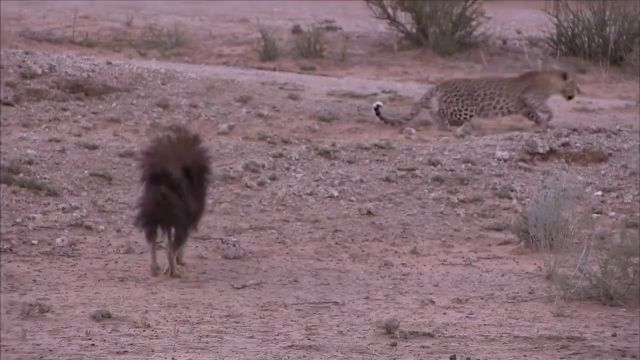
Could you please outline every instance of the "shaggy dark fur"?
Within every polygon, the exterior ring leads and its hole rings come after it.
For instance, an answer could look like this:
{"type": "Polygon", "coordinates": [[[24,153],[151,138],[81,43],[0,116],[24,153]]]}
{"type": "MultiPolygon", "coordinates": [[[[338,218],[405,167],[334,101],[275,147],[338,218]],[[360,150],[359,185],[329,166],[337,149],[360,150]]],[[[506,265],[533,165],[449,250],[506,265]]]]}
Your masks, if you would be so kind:
{"type": "Polygon", "coordinates": [[[143,185],[143,193],[138,205],[138,213],[135,220],[135,225],[144,231],[150,250],[151,260],[150,269],[153,276],[158,275],[160,269],[156,259],[156,244],[158,228],[167,235],[168,241],[167,251],[168,267],[164,272],[170,276],[176,276],[176,263],[183,265],[183,251],[190,231],[196,229],[205,208],[210,172],[210,157],[199,136],[182,127],[177,126],[170,129],[169,133],[156,139],[143,151],[140,165],[142,172],[141,181],[143,185]]]}

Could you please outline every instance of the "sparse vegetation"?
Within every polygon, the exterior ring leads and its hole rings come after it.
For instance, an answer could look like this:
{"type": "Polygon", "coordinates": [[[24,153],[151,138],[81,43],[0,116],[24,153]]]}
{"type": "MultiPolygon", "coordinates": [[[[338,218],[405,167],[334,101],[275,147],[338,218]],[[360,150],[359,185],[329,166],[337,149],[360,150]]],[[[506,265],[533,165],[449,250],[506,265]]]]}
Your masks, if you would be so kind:
{"type": "Polygon", "coordinates": [[[113,175],[112,177],[109,173],[103,172],[89,172],[88,176],[97,178],[102,179],[108,183],[111,184],[113,181],[113,175]]]}
{"type": "Polygon", "coordinates": [[[86,142],[82,141],[84,142],[79,142],[78,145],[79,146],[85,149],[92,151],[98,150],[100,146],[98,144],[89,142],[86,142]]]}
{"type": "Polygon", "coordinates": [[[117,153],[118,157],[125,158],[135,158],[136,154],[136,152],[135,151],[131,149],[126,149],[128,150],[123,150],[117,153]]]}
{"type": "Polygon", "coordinates": [[[392,335],[396,333],[399,329],[400,327],[400,321],[396,318],[389,318],[382,321],[377,322],[376,325],[379,328],[387,335],[392,335]]]}
{"type": "Polygon", "coordinates": [[[549,45],[559,54],[579,57],[590,60],[616,65],[624,63],[634,51],[638,51],[640,39],[640,5],[635,1],[623,1],[601,0],[578,2],[571,2],[564,0],[555,0],[546,11],[551,23],[551,27],[546,38],[549,45]]]}
{"type": "Polygon", "coordinates": [[[333,90],[331,90],[327,92],[327,96],[350,99],[366,99],[374,97],[378,95],[376,92],[370,93],[360,93],[353,91],[333,90]]]}
{"type": "Polygon", "coordinates": [[[305,30],[295,35],[295,41],[294,43],[296,54],[303,58],[320,58],[324,57],[325,51],[326,49],[324,37],[324,30],[317,27],[315,27],[309,30],[305,30]]]}
{"type": "Polygon", "coordinates": [[[245,105],[249,103],[252,100],[252,96],[248,95],[240,95],[236,97],[235,96],[234,101],[240,104],[245,105]]]}
{"type": "Polygon", "coordinates": [[[51,306],[47,304],[41,302],[35,301],[37,302],[31,302],[23,303],[21,309],[20,315],[24,318],[39,316],[51,312],[52,310],[51,306]]]}
{"type": "Polygon", "coordinates": [[[626,229],[621,227],[613,238],[607,238],[594,249],[596,265],[584,271],[591,286],[593,296],[605,305],[620,305],[627,297],[632,297],[635,302],[640,298],[639,282],[640,278],[640,233],[634,229],[626,229]]]}
{"type": "Polygon", "coordinates": [[[184,46],[186,43],[186,37],[184,32],[176,23],[172,29],[151,24],[146,27],[140,35],[139,39],[135,42],[134,46],[140,55],[144,56],[151,50],[157,50],[160,54],[164,56],[171,50],[184,46]]]}
{"type": "Polygon", "coordinates": [[[570,298],[596,298],[604,304],[610,305],[621,304],[628,297],[640,298],[638,284],[640,280],[640,236],[637,230],[622,228],[612,236],[606,235],[596,240],[593,228],[580,211],[579,194],[584,193],[579,188],[565,181],[558,181],[544,187],[530,202],[522,219],[516,223],[514,231],[526,245],[541,250],[544,256],[544,273],[546,278],[552,281],[556,307],[555,313],[560,314],[559,306],[563,304],[570,298]]]}
{"type": "Polygon", "coordinates": [[[256,50],[258,54],[259,58],[261,62],[268,62],[277,60],[279,56],[279,50],[276,39],[272,32],[264,27],[258,29],[260,36],[257,46],[256,50]]]}
{"type": "Polygon", "coordinates": [[[331,123],[338,120],[339,118],[337,114],[333,112],[325,110],[321,110],[316,113],[316,119],[321,122],[331,123]]]}
{"type": "Polygon", "coordinates": [[[524,244],[528,247],[544,251],[563,247],[575,234],[574,205],[579,192],[576,187],[563,181],[557,181],[543,186],[528,204],[522,217],[515,223],[513,228],[514,232],[524,244]]]}
{"type": "Polygon", "coordinates": [[[106,319],[111,319],[112,315],[110,311],[105,309],[98,309],[91,313],[90,317],[94,320],[98,322],[99,322],[106,319]]]}
{"type": "Polygon", "coordinates": [[[544,254],[544,272],[546,278],[551,279],[556,276],[562,256],[569,246],[583,235],[582,220],[577,211],[577,200],[580,193],[578,187],[566,181],[561,180],[546,184],[533,198],[527,206],[523,215],[514,225],[513,231],[527,247],[539,250],[544,254]]]}
{"type": "Polygon", "coordinates": [[[134,16],[132,15],[128,15],[126,16],[125,25],[126,27],[130,27],[133,26],[134,18],[134,16]]]}
{"type": "Polygon", "coordinates": [[[375,18],[385,21],[389,27],[416,46],[428,47],[441,55],[449,55],[474,45],[478,41],[477,33],[484,17],[484,12],[479,1],[475,0],[436,0],[422,1],[400,0],[364,0],[375,18]]]}
{"type": "Polygon", "coordinates": [[[0,168],[0,183],[10,186],[15,186],[38,193],[43,193],[48,196],[56,197],[60,195],[58,191],[47,184],[31,177],[25,176],[25,173],[30,173],[29,169],[18,168],[14,165],[10,164],[10,166],[0,168]]]}

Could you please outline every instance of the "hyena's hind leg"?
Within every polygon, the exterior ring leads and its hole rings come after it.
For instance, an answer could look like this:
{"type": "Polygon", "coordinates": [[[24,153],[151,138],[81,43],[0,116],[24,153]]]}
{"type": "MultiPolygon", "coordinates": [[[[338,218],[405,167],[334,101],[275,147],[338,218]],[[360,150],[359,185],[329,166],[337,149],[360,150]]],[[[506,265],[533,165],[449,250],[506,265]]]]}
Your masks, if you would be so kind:
{"type": "Polygon", "coordinates": [[[184,259],[185,244],[183,244],[178,250],[176,256],[176,263],[183,266],[187,264],[184,259]]]}
{"type": "Polygon", "coordinates": [[[169,243],[167,247],[167,255],[168,265],[164,273],[170,277],[180,277],[180,274],[178,273],[176,263],[183,262],[181,257],[179,261],[178,258],[182,256],[184,247],[188,234],[186,230],[180,227],[176,227],[169,238],[169,243]]]}
{"type": "Polygon", "coordinates": [[[160,272],[160,268],[157,262],[156,248],[157,246],[157,229],[146,229],[145,232],[146,240],[149,247],[150,257],[150,270],[151,276],[157,276],[160,272]]]}

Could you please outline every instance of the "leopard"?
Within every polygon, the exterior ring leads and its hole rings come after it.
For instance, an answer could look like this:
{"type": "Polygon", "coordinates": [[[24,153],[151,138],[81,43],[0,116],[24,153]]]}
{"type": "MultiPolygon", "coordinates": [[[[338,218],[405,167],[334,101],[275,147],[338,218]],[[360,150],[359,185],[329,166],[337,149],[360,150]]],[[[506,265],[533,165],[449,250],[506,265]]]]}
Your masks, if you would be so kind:
{"type": "Polygon", "coordinates": [[[501,117],[518,114],[522,115],[542,129],[547,129],[554,115],[551,109],[546,103],[549,98],[558,94],[569,102],[582,92],[578,86],[575,77],[565,70],[538,70],[525,72],[515,76],[505,77],[456,78],[444,81],[427,90],[424,94],[413,106],[408,115],[394,118],[386,116],[382,113],[383,102],[378,101],[373,104],[374,113],[384,123],[391,126],[397,126],[407,124],[419,115],[425,109],[429,110],[430,122],[446,129],[459,128],[466,128],[472,125],[471,120],[478,118],[501,117]]]}

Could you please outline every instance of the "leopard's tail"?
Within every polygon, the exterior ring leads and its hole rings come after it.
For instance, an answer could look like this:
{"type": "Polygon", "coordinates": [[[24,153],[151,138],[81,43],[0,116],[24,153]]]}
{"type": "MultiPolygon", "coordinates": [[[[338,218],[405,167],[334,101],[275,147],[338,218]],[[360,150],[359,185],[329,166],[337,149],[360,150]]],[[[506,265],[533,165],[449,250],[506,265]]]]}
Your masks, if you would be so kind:
{"type": "Polygon", "coordinates": [[[421,100],[414,104],[411,110],[407,115],[395,118],[391,118],[384,115],[381,110],[384,105],[381,101],[378,101],[373,104],[373,109],[377,117],[387,125],[395,126],[403,124],[408,122],[414,119],[420,112],[425,106],[424,102],[421,100]]]}
{"type": "Polygon", "coordinates": [[[405,118],[400,117],[396,118],[390,118],[384,115],[381,110],[384,105],[381,101],[376,101],[373,105],[373,109],[376,116],[383,122],[388,125],[395,126],[401,124],[410,120],[410,119],[405,117],[405,118]]]}

